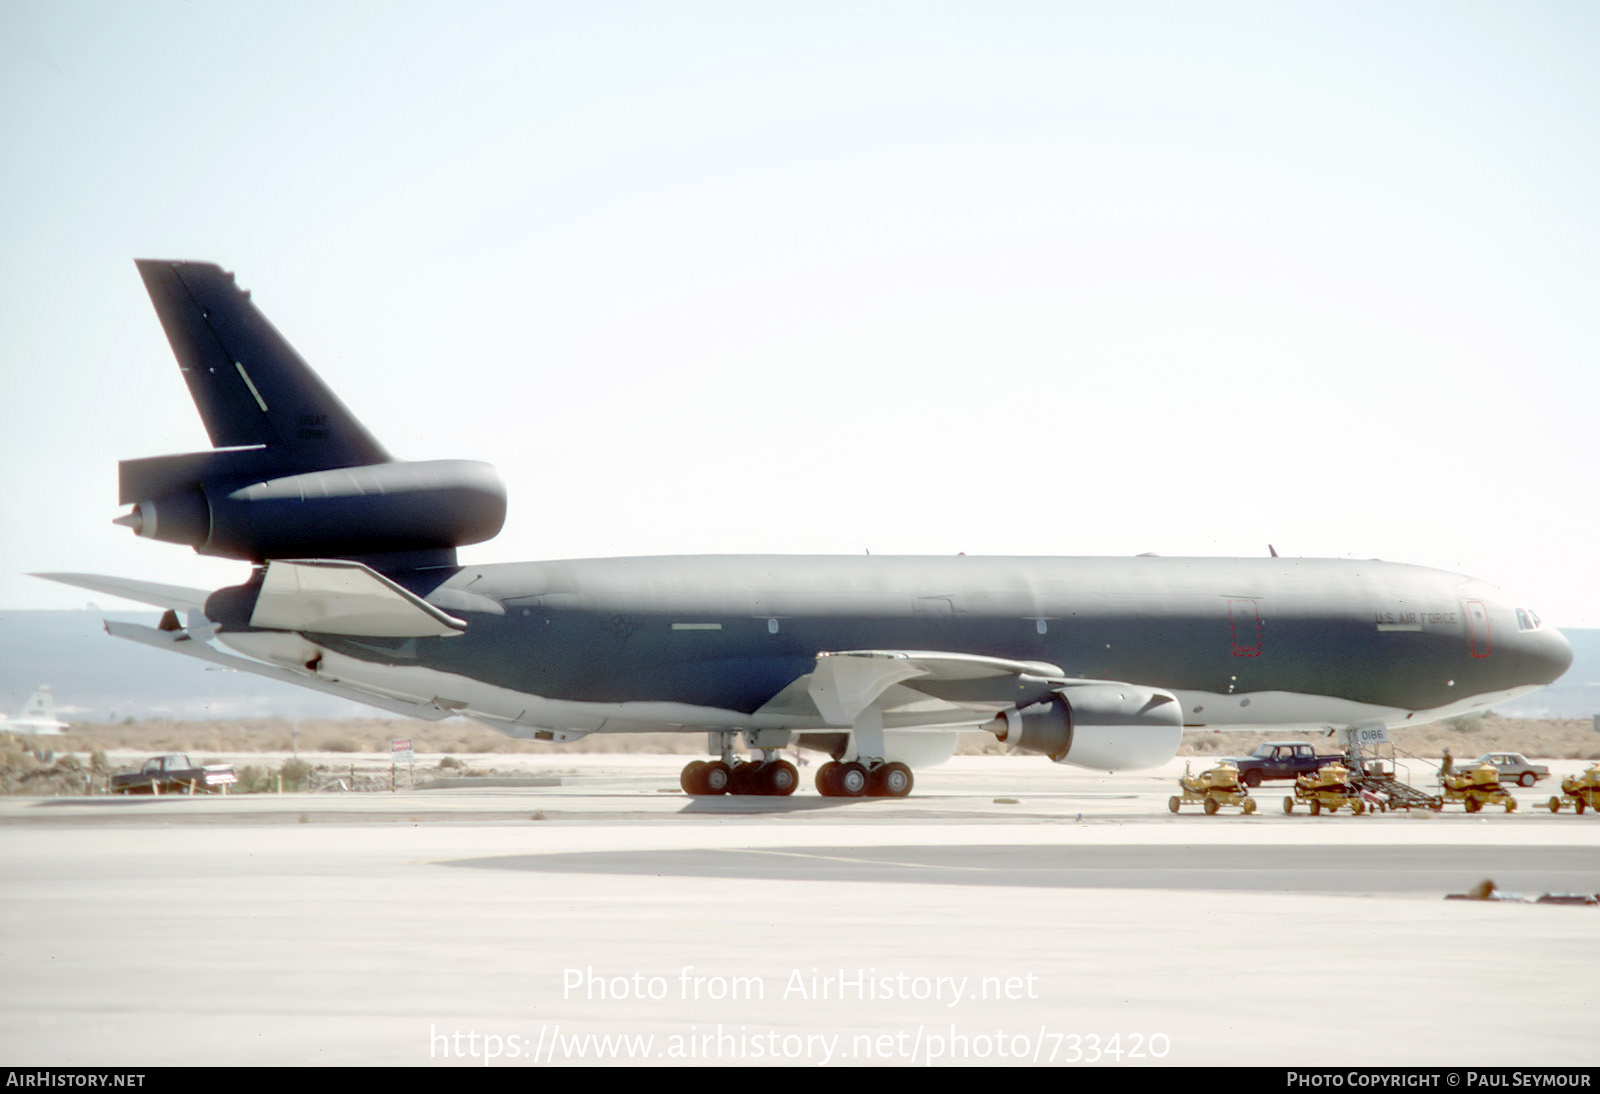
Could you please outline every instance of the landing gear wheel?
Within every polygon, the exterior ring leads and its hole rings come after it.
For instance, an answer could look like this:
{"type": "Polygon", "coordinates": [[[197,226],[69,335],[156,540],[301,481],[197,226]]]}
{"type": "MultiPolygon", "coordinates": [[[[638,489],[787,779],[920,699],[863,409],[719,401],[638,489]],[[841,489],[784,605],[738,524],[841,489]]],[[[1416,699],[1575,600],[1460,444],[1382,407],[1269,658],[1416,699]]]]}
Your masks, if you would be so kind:
{"type": "Polygon", "coordinates": [[[727,793],[737,795],[754,795],[763,793],[761,763],[742,762],[731,766],[727,793]]]}
{"type": "Polygon", "coordinates": [[[872,796],[883,797],[905,797],[910,794],[914,781],[913,774],[907,765],[897,762],[891,762],[879,766],[870,773],[867,793],[872,796]]]}
{"type": "Polygon", "coordinates": [[[1175,814],[1179,812],[1181,803],[1180,798],[1176,796],[1169,797],[1168,805],[1169,811],[1175,814]]]}
{"type": "Polygon", "coordinates": [[[829,797],[842,796],[834,783],[835,774],[841,765],[836,761],[830,761],[820,766],[815,775],[815,786],[819,794],[829,797]]]}
{"type": "Polygon", "coordinates": [[[858,761],[839,765],[833,779],[833,784],[837,789],[838,796],[853,797],[863,796],[867,791],[870,779],[868,769],[858,761]]]}
{"type": "Polygon", "coordinates": [[[698,796],[706,792],[703,787],[704,770],[708,765],[706,761],[697,760],[690,763],[683,768],[680,774],[680,786],[684,793],[693,796],[698,796]]]}
{"type": "Polygon", "coordinates": [[[787,796],[793,794],[799,783],[798,771],[793,764],[781,759],[768,763],[762,779],[763,793],[774,796],[787,796]]]}
{"type": "Polygon", "coordinates": [[[732,770],[729,765],[719,760],[707,764],[702,777],[703,793],[711,795],[718,795],[726,793],[730,790],[732,779],[732,770]]]}
{"type": "Polygon", "coordinates": [[[1204,803],[1204,811],[1207,816],[1214,815],[1219,811],[1219,804],[1213,799],[1207,798],[1204,803]]]}

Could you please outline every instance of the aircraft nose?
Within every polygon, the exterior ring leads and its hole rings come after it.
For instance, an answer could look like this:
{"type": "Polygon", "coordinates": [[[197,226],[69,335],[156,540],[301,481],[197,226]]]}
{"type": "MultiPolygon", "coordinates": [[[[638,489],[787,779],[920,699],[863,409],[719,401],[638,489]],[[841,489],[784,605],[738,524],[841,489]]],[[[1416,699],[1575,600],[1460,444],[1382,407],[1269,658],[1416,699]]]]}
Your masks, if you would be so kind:
{"type": "Polygon", "coordinates": [[[1558,629],[1547,627],[1539,632],[1540,643],[1537,654],[1546,677],[1544,683],[1552,683],[1565,673],[1572,664],[1573,654],[1571,644],[1558,629]]]}

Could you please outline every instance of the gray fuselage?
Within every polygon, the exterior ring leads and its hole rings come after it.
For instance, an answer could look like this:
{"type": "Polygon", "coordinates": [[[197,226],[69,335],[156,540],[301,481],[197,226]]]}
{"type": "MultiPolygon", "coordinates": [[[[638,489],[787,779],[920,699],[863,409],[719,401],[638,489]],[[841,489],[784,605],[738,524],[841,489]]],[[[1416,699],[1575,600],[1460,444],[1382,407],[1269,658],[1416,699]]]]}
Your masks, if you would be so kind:
{"type": "Polygon", "coordinates": [[[432,669],[529,695],[584,704],[671,703],[751,715],[813,666],[820,652],[864,649],[946,651],[1052,663],[1072,677],[1126,681],[1214,699],[1212,708],[1185,711],[1188,725],[1257,723],[1248,700],[1264,693],[1334,700],[1395,712],[1436,712],[1471,707],[1470,699],[1525,690],[1554,681],[1570,663],[1570,647],[1555,629],[1524,624],[1531,617],[1493,586],[1460,575],[1409,565],[1324,559],[891,557],[887,556],[671,556],[469,566],[450,571],[418,571],[400,579],[415,592],[469,623],[464,634],[450,638],[387,640],[314,636],[319,644],[367,662],[432,669]]]}

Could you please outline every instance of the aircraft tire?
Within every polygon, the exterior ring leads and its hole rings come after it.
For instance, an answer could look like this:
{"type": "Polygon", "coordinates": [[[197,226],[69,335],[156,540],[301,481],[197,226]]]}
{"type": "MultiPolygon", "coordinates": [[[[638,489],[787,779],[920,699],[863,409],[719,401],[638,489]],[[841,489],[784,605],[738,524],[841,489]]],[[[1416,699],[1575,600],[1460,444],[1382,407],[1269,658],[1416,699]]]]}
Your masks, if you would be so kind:
{"type": "Polygon", "coordinates": [[[762,788],[763,765],[758,762],[741,762],[730,766],[730,772],[727,787],[727,793],[733,795],[758,795],[765,792],[762,788]]]}
{"type": "Polygon", "coordinates": [[[871,796],[880,797],[905,797],[909,795],[914,784],[914,777],[911,770],[907,765],[897,762],[889,762],[881,765],[871,771],[866,793],[871,796]]]}
{"type": "Polygon", "coordinates": [[[830,761],[825,763],[817,770],[815,778],[815,785],[819,794],[828,797],[841,796],[840,791],[834,787],[834,777],[837,770],[841,765],[836,761],[830,761]]]}
{"type": "Polygon", "coordinates": [[[720,760],[708,763],[702,777],[703,793],[710,795],[720,795],[730,791],[732,783],[732,769],[725,763],[720,760]]]}
{"type": "Polygon", "coordinates": [[[788,796],[793,794],[799,785],[799,772],[789,761],[779,759],[767,765],[763,780],[763,793],[774,796],[788,796]]]}
{"type": "Polygon", "coordinates": [[[861,797],[867,792],[870,782],[870,776],[866,767],[858,762],[840,764],[833,781],[839,796],[848,797],[861,797]]]}
{"type": "Polygon", "coordinates": [[[706,761],[697,760],[685,765],[680,774],[680,786],[684,793],[693,796],[698,796],[706,792],[701,787],[704,769],[708,765],[706,761]]]}

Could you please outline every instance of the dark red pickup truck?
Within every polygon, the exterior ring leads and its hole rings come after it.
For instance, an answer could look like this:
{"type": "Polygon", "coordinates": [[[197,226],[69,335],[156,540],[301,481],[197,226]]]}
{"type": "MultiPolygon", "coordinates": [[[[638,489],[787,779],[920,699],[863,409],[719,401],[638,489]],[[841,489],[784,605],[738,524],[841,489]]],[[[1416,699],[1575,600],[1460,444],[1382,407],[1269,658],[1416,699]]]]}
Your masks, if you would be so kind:
{"type": "Polygon", "coordinates": [[[1250,787],[1259,786],[1263,781],[1292,780],[1302,774],[1309,774],[1328,764],[1345,760],[1341,754],[1317,755],[1312,745],[1302,742],[1268,742],[1258,747],[1249,757],[1228,757],[1218,761],[1229,763],[1238,768],[1240,780],[1250,787]]]}

